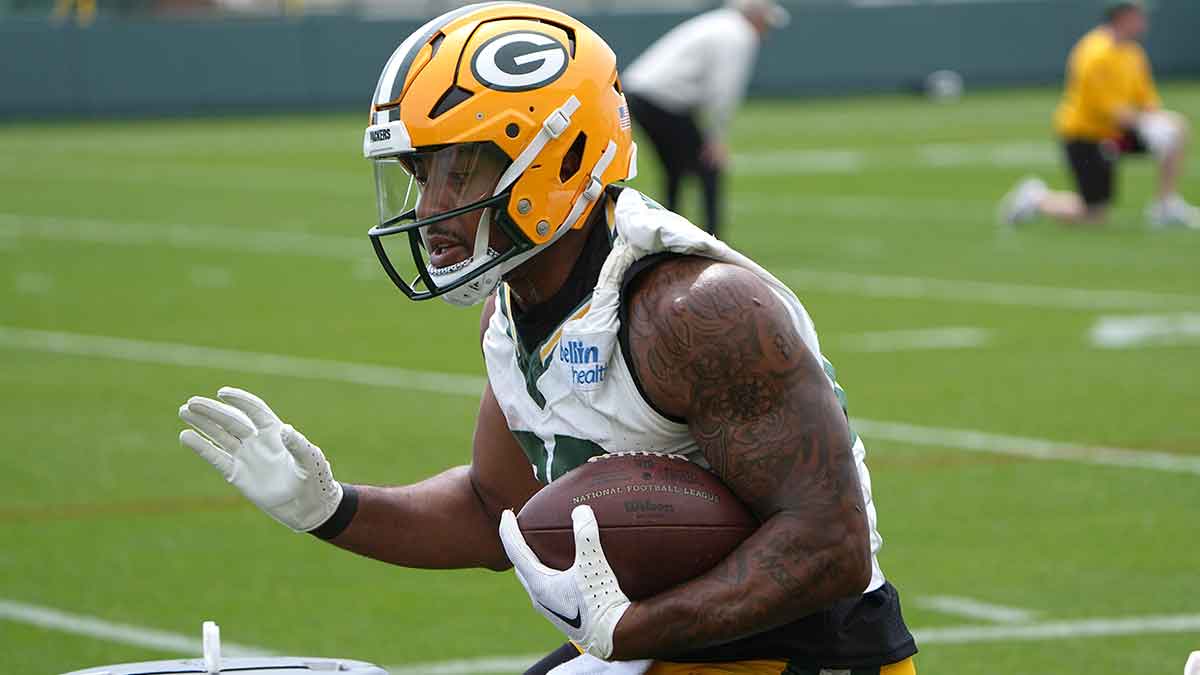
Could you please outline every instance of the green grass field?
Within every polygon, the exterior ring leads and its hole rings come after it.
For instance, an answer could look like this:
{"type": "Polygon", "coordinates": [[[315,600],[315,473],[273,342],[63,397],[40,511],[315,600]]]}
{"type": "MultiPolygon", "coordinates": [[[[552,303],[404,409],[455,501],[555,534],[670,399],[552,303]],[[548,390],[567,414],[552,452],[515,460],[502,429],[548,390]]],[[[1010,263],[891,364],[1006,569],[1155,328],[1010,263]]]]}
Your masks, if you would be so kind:
{"type": "MultiPolygon", "coordinates": [[[[405,570],[362,559],[283,529],[239,498],[208,466],[176,443],[178,404],[229,383],[256,391],[326,451],[340,480],[386,484],[412,481],[466,460],[477,396],[419,390],[404,369],[480,377],[476,312],[409,302],[392,287],[374,260],[365,232],[376,216],[369,166],[360,156],[363,114],[0,126],[0,673],[39,675],[103,664],[186,655],[143,638],[156,630],[198,638],[201,619],[218,620],[226,640],[282,653],[339,656],[410,667],[396,672],[511,673],[516,667],[472,660],[546,652],[560,642],[509,573],[405,570]],[[85,628],[132,625],[133,635],[103,637],[85,628]],[[420,663],[470,660],[440,671],[420,663]]],[[[1200,232],[1148,230],[1140,215],[1153,187],[1153,167],[1143,160],[1123,165],[1120,201],[1112,225],[1094,232],[1041,224],[1006,233],[993,225],[994,202],[1024,173],[1039,173],[1060,187],[1068,184],[1048,127],[1056,93],[1036,90],[979,93],[954,106],[894,97],[751,103],[737,119],[727,238],[794,286],[816,321],[867,446],[885,545],[880,559],[921,642],[922,673],[1175,673],[1200,642],[1197,516],[1200,462],[1200,232]],[[1103,316],[1176,315],[1174,335],[1121,348],[1100,348],[1089,336],[1103,316]],[[1013,610],[988,617],[964,615],[945,596],[1013,610]]],[[[1200,83],[1164,86],[1166,102],[1200,123],[1200,83]]],[[[651,150],[643,143],[641,190],[660,193],[651,150]]],[[[1182,191],[1200,201],[1200,170],[1194,162],[1182,191]]]]}

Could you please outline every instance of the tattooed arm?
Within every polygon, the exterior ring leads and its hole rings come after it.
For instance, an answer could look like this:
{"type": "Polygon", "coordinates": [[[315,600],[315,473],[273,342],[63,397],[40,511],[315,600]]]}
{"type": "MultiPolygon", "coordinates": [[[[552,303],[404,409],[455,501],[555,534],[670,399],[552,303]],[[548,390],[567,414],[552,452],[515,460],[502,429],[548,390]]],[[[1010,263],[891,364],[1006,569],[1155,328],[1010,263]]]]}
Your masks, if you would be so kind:
{"type": "Polygon", "coordinates": [[[741,638],[785,624],[866,589],[871,576],[869,531],[852,452],[847,422],[820,364],[793,329],[787,309],[761,279],[735,266],[690,257],[667,261],[643,274],[629,299],[630,358],[649,397],[662,411],[684,418],[716,474],[739,496],[763,525],[715,569],[683,585],[631,605],[615,630],[613,659],[658,658],[741,638]]]}

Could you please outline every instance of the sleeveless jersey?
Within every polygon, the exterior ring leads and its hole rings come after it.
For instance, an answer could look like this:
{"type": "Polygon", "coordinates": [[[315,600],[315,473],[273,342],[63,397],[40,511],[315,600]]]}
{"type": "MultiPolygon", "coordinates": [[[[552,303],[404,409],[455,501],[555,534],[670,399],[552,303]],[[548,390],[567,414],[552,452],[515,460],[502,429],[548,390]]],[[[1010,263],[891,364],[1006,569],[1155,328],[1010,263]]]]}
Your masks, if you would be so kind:
{"type": "MultiPolygon", "coordinates": [[[[622,283],[629,268],[641,258],[663,253],[699,256],[745,268],[763,280],[788,309],[794,329],[821,364],[844,409],[847,398],[836,381],[833,368],[821,354],[815,327],[800,301],[789,288],[759,265],[633,189],[621,187],[614,201],[611,188],[605,214],[612,247],[593,290],[542,343],[527,351],[516,332],[509,288],[503,283],[497,291],[496,309],[485,332],[483,347],[489,382],[509,427],[525,451],[536,479],[547,484],[598,454],[634,451],[679,454],[706,468],[708,464],[685,424],[664,417],[646,401],[619,342],[622,283]]],[[[853,452],[870,528],[873,575],[864,595],[879,590],[896,593],[886,581],[875,556],[881,546],[863,442],[854,434],[853,452]]],[[[718,654],[695,660],[723,660],[718,654]]],[[[761,654],[778,657],[787,654],[761,654]]]]}

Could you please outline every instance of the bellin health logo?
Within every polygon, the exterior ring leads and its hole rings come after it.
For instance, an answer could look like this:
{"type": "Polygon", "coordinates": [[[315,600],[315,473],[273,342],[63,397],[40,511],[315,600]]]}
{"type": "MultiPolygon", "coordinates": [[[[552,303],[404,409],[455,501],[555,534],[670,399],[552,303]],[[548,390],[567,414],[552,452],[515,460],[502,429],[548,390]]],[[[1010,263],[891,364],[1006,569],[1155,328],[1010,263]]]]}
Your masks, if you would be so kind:
{"type": "Polygon", "coordinates": [[[595,346],[588,346],[580,340],[569,340],[559,344],[559,360],[571,366],[571,382],[577,386],[596,386],[603,382],[607,367],[599,363],[599,349],[595,346]]]}

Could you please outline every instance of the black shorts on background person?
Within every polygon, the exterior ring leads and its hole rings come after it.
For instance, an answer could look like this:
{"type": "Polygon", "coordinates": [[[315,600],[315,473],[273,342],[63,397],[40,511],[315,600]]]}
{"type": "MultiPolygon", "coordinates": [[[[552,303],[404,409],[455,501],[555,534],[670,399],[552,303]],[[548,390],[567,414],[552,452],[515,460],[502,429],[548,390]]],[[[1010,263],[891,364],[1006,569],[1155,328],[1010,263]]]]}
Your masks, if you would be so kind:
{"type": "Polygon", "coordinates": [[[1122,154],[1145,154],[1149,150],[1137,132],[1128,131],[1118,142],[1098,142],[1085,139],[1068,139],[1063,142],[1064,151],[1079,195],[1088,207],[1104,206],[1112,202],[1115,191],[1115,168],[1122,154]]]}
{"type": "Polygon", "coordinates": [[[705,230],[718,237],[721,203],[720,194],[721,168],[705,162],[701,152],[705,142],[703,136],[692,115],[672,113],[657,106],[636,94],[628,92],[626,97],[632,117],[650,140],[664,167],[666,208],[673,211],[679,211],[679,195],[682,179],[692,173],[699,178],[702,187],[705,230]]]}

